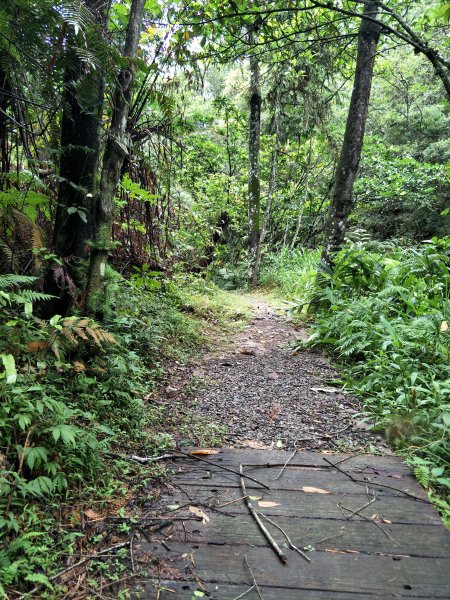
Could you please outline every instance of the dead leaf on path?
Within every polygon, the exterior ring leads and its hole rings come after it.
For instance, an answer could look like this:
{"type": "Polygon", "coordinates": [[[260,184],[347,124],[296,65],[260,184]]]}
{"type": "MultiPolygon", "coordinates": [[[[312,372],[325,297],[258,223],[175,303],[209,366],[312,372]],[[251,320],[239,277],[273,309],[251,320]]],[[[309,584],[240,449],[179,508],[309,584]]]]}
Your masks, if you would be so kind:
{"type": "Polygon", "coordinates": [[[220,453],[221,452],[219,450],[211,449],[204,448],[206,449],[201,449],[195,450],[191,452],[191,455],[215,455],[220,453]]]}
{"type": "Polygon", "coordinates": [[[254,449],[268,449],[271,447],[270,446],[261,442],[254,440],[248,440],[246,439],[241,442],[242,446],[247,447],[254,449]]]}
{"type": "Polygon", "coordinates": [[[280,505],[280,504],[275,502],[269,501],[258,501],[258,506],[262,508],[270,508],[275,507],[280,505]]]}
{"type": "Polygon", "coordinates": [[[302,489],[304,492],[309,493],[328,494],[329,494],[332,492],[319,488],[307,486],[303,486],[302,489]]]}
{"type": "Polygon", "coordinates": [[[92,509],[88,509],[84,511],[84,515],[90,520],[95,520],[101,518],[101,515],[93,510],[92,509]]]}
{"type": "Polygon", "coordinates": [[[261,497],[257,496],[249,496],[249,499],[256,501],[261,500],[261,497]]]}
{"type": "Polygon", "coordinates": [[[320,387],[311,387],[310,389],[311,391],[324,393],[333,394],[341,393],[343,391],[341,390],[336,388],[320,387]]]}
{"type": "Polygon", "coordinates": [[[189,506],[189,511],[201,518],[202,518],[202,522],[203,524],[207,524],[210,520],[210,519],[207,514],[197,507],[193,506],[189,506]]]}
{"type": "Polygon", "coordinates": [[[321,451],[322,454],[326,454],[329,455],[334,454],[334,452],[330,450],[325,450],[321,451]]]}
{"type": "Polygon", "coordinates": [[[382,523],[387,524],[391,524],[392,522],[392,521],[383,517],[381,519],[382,523]]]}
{"type": "Polygon", "coordinates": [[[255,355],[255,351],[247,348],[241,348],[239,352],[244,355],[254,356],[255,355]]]}

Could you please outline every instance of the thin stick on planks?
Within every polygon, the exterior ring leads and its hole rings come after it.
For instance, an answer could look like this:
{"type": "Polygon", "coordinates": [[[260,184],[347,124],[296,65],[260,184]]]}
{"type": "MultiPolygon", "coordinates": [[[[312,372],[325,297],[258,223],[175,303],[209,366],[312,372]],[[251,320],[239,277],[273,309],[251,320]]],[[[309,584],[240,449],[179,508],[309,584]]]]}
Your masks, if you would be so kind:
{"type": "Polygon", "coordinates": [[[249,593],[256,587],[254,583],[252,586],[245,591],[234,598],[232,599],[235,600],[239,600],[244,597],[249,593]]]}
{"type": "Polygon", "coordinates": [[[243,472],[243,466],[244,465],[240,464],[239,469],[240,477],[240,481],[245,503],[250,513],[257,524],[261,531],[268,541],[272,548],[275,552],[283,564],[287,564],[287,558],[262,522],[259,516],[253,506],[247,494],[244,478],[245,476],[243,472]]]}
{"type": "Polygon", "coordinates": [[[244,558],[248,569],[252,577],[254,585],[256,589],[258,596],[260,600],[263,600],[263,597],[260,590],[253,572],[249,564],[248,559],[246,554],[244,558]]]}
{"type": "Polygon", "coordinates": [[[393,486],[374,481],[374,482],[362,480],[356,478],[346,471],[342,469],[338,466],[338,463],[334,463],[323,456],[323,460],[354,482],[354,483],[367,485],[367,484],[375,486],[381,487],[395,491],[413,499],[427,504],[432,504],[428,499],[421,498],[411,493],[406,490],[402,490],[393,486]]]}
{"type": "Polygon", "coordinates": [[[261,486],[269,490],[272,489],[268,485],[248,475],[243,474],[241,471],[237,471],[228,467],[219,464],[200,457],[196,455],[194,455],[178,450],[178,452],[189,458],[193,458],[200,461],[210,465],[240,476],[245,478],[256,483],[261,486]]]}
{"type": "Polygon", "coordinates": [[[292,549],[302,556],[306,561],[311,562],[309,557],[301,550],[296,546],[295,546],[290,538],[283,528],[260,511],[258,511],[258,514],[262,516],[264,518],[279,530],[282,532],[286,539],[291,549],[292,549]]]}
{"type": "Polygon", "coordinates": [[[286,462],[281,469],[278,474],[275,478],[275,480],[278,480],[281,476],[288,465],[292,459],[293,459],[297,452],[297,449],[295,449],[289,457],[286,462]]]}

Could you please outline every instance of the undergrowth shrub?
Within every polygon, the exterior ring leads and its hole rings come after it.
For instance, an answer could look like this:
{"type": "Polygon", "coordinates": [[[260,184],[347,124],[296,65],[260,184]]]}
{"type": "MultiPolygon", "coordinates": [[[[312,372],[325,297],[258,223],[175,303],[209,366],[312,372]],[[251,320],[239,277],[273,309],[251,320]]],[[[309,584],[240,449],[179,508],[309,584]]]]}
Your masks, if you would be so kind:
{"type": "Polygon", "coordinates": [[[309,345],[331,345],[344,363],[343,378],[346,384],[363,397],[366,410],[391,443],[407,456],[418,478],[431,492],[441,497],[437,501],[444,510],[449,510],[450,478],[450,340],[450,238],[434,238],[418,247],[405,249],[377,242],[348,243],[337,256],[334,269],[322,272],[323,287],[319,293],[319,308],[315,316],[314,332],[308,340],[309,345]]]}
{"type": "Polygon", "coordinates": [[[49,298],[33,289],[35,278],[10,275],[0,277],[0,538],[4,547],[0,554],[0,597],[9,586],[17,586],[23,592],[38,584],[55,596],[48,576],[57,570],[62,554],[72,551],[80,533],[75,529],[62,530],[56,518],[61,502],[76,503],[81,494],[118,494],[123,487],[123,463],[114,463],[109,452],[115,448],[136,450],[148,455],[172,444],[170,436],[162,431],[160,406],[148,404],[145,400],[163,374],[166,361],[180,359],[200,345],[202,338],[202,319],[212,317],[219,308],[215,286],[193,278],[180,282],[154,282],[154,274],[149,271],[127,281],[116,275],[110,277],[109,302],[106,321],[101,326],[90,319],[76,315],[66,318],[56,315],[49,320],[38,319],[33,313],[33,303],[49,298]]]}
{"type": "Polygon", "coordinates": [[[262,264],[260,282],[263,287],[277,287],[288,300],[295,300],[302,305],[306,304],[311,300],[318,261],[320,256],[320,252],[316,250],[308,250],[283,248],[279,253],[270,253],[265,256],[262,264]]]}

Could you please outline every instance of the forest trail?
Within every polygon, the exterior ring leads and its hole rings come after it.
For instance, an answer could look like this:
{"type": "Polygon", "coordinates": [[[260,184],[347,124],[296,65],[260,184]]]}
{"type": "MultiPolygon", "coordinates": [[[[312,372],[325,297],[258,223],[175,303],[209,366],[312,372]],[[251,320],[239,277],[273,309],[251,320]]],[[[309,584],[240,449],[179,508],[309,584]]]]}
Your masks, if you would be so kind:
{"type": "Polygon", "coordinates": [[[297,329],[264,298],[248,297],[255,313],[248,326],[238,332],[230,349],[210,352],[192,371],[202,383],[196,393],[196,410],[229,427],[228,446],[209,450],[189,448],[172,458],[157,501],[152,500],[143,508],[148,532],[135,546],[134,555],[147,570],[147,577],[139,579],[138,597],[161,600],[237,600],[244,597],[250,600],[332,600],[402,598],[448,598],[450,594],[450,535],[404,461],[391,455],[382,440],[361,428],[355,413],[359,408],[357,401],[330,382],[336,375],[323,357],[307,350],[293,353],[288,343],[306,333],[297,329]],[[260,529],[254,512],[270,533],[269,537],[260,529]],[[368,449],[385,452],[377,455],[369,453],[368,449]]]}
{"type": "Polygon", "coordinates": [[[365,424],[355,415],[360,409],[359,402],[334,382],[339,376],[322,355],[308,349],[293,351],[293,341],[307,339],[309,333],[289,320],[279,302],[260,294],[246,294],[242,296],[251,309],[252,317],[247,325],[236,333],[228,349],[207,354],[192,372],[200,383],[196,396],[197,410],[211,419],[228,426],[228,442],[231,446],[265,449],[275,448],[294,449],[337,450],[355,451],[370,448],[383,452],[390,452],[381,436],[369,433],[365,424]]]}

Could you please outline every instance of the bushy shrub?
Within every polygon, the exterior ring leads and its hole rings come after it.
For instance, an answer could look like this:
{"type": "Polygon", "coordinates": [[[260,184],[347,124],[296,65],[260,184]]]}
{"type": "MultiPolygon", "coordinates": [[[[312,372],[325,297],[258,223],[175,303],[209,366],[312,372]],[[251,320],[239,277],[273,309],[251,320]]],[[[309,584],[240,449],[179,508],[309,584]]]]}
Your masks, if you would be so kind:
{"type": "Polygon", "coordinates": [[[308,345],[329,344],[335,349],[344,365],[342,369],[344,382],[364,398],[364,406],[378,426],[384,429],[389,440],[409,456],[411,463],[430,489],[441,493],[447,500],[450,488],[450,442],[448,434],[450,423],[450,238],[435,238],[416,248],[401,249],[390,244],[349,242],[337,256],[334,269],[321,274],[324,285],[319,294],[319,309],[315,316],[314,332],[309,339],[308,345]]]}

